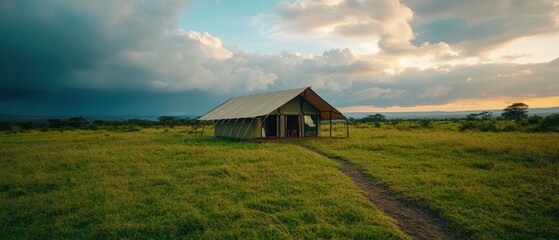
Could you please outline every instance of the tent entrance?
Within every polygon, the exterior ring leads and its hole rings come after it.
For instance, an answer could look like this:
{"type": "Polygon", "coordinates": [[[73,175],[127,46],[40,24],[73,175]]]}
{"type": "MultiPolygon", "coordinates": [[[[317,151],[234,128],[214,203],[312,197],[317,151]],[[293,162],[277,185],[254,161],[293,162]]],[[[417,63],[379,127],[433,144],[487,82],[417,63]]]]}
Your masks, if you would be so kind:
{"type": "Polygon", "coordinates": [[[285,133],[286,137],[299,137],[300,135],[300,125],[299,116],[297,115],[287,115],[285,119],[286,121],[285,128],[285,133]]]}
{"type": "Polygon", "coordinates": [[[266,117],[266,136],[269,137],[278,137],[278,124],[279,126],[278,117],[275,115],[270,115],[266,117]]]}

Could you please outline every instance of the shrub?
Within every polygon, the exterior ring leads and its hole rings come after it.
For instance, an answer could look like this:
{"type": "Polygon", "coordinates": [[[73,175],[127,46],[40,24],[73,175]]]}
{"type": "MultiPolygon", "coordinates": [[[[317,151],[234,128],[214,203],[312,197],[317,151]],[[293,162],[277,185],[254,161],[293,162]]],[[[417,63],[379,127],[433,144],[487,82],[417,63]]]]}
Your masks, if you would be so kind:
{"type": "Polygon", "coordinates": [[[140,128],[139,128],[135,126],[126,126],[119,129],[119,130],[123,132],[133,132],[140,131],[140,128]]]}
{"type": "Polygon", "coordinates": [[[432,121],[428,119],[422,119],[424,120],[420,120],[420,126],[423,128],[432,128],[432,121]]]}
{"type": "Polygon", "coordinates": [[[12,123],[10,122],[0,122],[0,131],[4,131],[9,132],[14,130],[14,127],[12,123]]]}
{"type": "Polygon", "coordinates": [[[478,127],[479,130],[483,132],[489,132],[487,131],[496,132],[497,130],[497,128],[494,122],[488,121],[485,121],[477,123],[478,127]]]}
{"type": "Polygon", "coordinates": [[[540,131],[559,131],[559,114],[553,114],[548,116],[542,121],[542,122],[537,130],[540,131]]]}
{"type": "Polygon", "coordinates": [[[541,123],[544,119],[543,117],[536,115],[532,116],[527,119],[529,125],[537,124],[541,123]]]}
{"type": "Polygon", "coordinates": [[[31,130],[36,128],[36,124],[34,122],[28,121],[26,122],[22,122],[18,124],[21,130],[31,130]]]}
{"type": "Polygon", "coordinates": [[[520,131],[520,127],[515,123],[508,123],[503,129],[503,131],[507,132],[520,131]]]}
{"type": "Polygon", "coordinates": [[[555,113],[557,114],[552,114],[548,116],[543,120],[543,124],[545,124],[551,126],[559,126],[559,114],[555,113]]]}
{"type": "Polygon", "coordinates": [[[47,125],[49,128],[53,128],[57,129],[65,127],[66,125],[65,121],[58,119],[48,119],[47,121],[47,125]]]}
{"type": "Polygon", "coordinates": [[[83,126],[88,124],[88,122],[85,118],[81,117],[72,117],[67,120],[67,125],[71,127],[77,128],[81,128],[83,126]]]}
{"type": "Polygon", "coordinates": [[[103,120],[95,120],[94,119],[93,124],[100,125],[105,125],[107,122],[103,120]]]}
{"type": "Polygon", "coordinates": [[[494,122],[490,121],[480,121],[482,122],[476,121],[466,121],[459,126],[459,130],[461,131],[472,130],[478,130],[483,132],[487,132],[490,131],[495,132],[498,130],[494,122]]]}
{"type": "Polygon", "coordinates": [[[410,125],[406,123],[403,122],[395,125],[396,129],[400,130],[401,131],[410,130],[410,125]]]}
{"type": "Polygon", "coordinates": [[[463,123],[459,126],[459,130],[461,131],[472,130],[478,129],[477,128],[476,122],[471,121],[467,121],[463,123]]]}

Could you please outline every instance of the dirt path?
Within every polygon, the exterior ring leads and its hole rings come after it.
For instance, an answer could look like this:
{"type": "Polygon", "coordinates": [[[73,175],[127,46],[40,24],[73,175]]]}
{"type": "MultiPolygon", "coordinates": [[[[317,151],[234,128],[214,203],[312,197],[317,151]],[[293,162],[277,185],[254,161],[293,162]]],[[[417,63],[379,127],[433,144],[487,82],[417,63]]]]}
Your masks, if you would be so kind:
{"type": "Polygon", "coordinates": [[[418,206],[389,192],[386,188],[377,184],[369,177],[357,166],[343,159],[331,156],[312,148],[305,146],[301,146],[320,155],[340,163],[340,170],[349,177],[366,193],[366,197],[376,206],[387,215],[396,220],[399,228],[410,236],[415,239],[458,239],[449,230],[447,226],[442,220],[427,209],[418,206]]]}

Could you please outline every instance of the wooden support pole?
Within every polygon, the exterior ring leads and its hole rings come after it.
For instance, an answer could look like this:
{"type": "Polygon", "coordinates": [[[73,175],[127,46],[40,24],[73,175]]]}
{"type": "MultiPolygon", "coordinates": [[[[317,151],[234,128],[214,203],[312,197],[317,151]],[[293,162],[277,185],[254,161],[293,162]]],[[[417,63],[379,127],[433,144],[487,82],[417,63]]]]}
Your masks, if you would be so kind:
{"type": "Polygon", "coordinates": [[[303,137],[303,128],[302,121],[302,117],[301,113],[298,117],[298,128],[297,137],[303,137]]]}
{"type": "Polygon", "coordinates": [[[329,119],[330,133],[330,137],[332,137],[332,111],[330,111],[329,114],[329,119]]]}
{"type": "Polygon", "coordinates": [[[281,117],[282,117],[280,112],[278,108],[278,112],[276,116],[276,121],[277,125],[276,130],[276,138],[280,138],[281,136],[281,128],[280,130],[281,124],[281,117]]]}
{"type": "Polygon", "coordinates": [[[206,125],[205,123],[202,128],[200,137],[202,137],[204,134],[204,132],[206,125]]]}
{"type": "Polygon", "coordinates": [[[269,117],[268,114],[265,118],[265,123],[263,124],[267,124],[264,126],[266,126],[265,131],[266,135],[266,139],[270,138],[269,137],[269,130],[268,117],[269,117]]]}
{"type": "Polygon", "coordinates": [[[350,135],[349,132],[349,123],[347,118],[346,120],[346,135],[348,139],[350,135]]]}
{"type": "Polygon", "coordinates": [[[306,89],[303,93],[303,97],[299,95],[300,103],[300,111],[299,122],[298,137],[303,138],[301,137],[305,137],[304,132],[304,118],[303,103],[304,105],[307,90],[306,89]]]}

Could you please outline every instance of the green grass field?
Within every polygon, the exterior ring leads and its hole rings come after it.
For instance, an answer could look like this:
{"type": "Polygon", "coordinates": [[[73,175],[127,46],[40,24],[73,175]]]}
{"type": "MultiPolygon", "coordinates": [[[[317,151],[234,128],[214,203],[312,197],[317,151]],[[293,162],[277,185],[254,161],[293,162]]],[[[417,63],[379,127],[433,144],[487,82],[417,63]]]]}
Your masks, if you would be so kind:
{"type": "MultiPolygon", "coordinates": [[[[350,179],[340,172],[336,163],[298,146],[304,144],[347,160],[361,167],[375,180],[384,184],[393,192],[432,209],[451,224],[461,238],[488,239],[559,239],[559,133],[486,133],[457,131],[452,123],[437,123],[431,129],[415,129],[384,126],[377,128],[366,125],[351,128],[351,138],[288,142],[250,143],[191,136],[188,127],[151,129],[129,132],[79,130],[59,132],[55,131],[2,134],[0,143],[0,239],[40,238],[199,238],[298,239],[302,238],[389,239],[407,238],[392,221],[373,206],[350,179]]],[[[343,125],[335,125],[335,134],[342,135],[343,125]]]]}
{"type": "MultiPolygon", "coordinates": [[[[428,206],[453,225],[455,230],[464,238],[487,239],[559,239],[559,133],[502,133],[458,132],[456,124],[449,122],[439,122],[432,129],[406,130],[397,130],[403,127],[386,125],[377,128],[362,124],[353,130],[351,139],[325,139],[301,142],[331,155],[343,158],[361,167],[375,180],[387,186],[390,190],[424,206],[428,206]]],[[[336,134],[341,135],[344,131],[343,126],[336,126],[336,134]]]]}
{"type": "Polygon", "coordinates": [[[237,143],[224,140],[189,137],[185,128],[168,129],[144,129],[138,132],[79,131],[51,132],[35,132],[1,135],[0,145],[0,239],[38,238],[42,239],[79,238],[97,239],[102,238],[195,238],[222,239],[226,238],[271,239],[328,238],[395,239],[406,237],[400,230],[392,228],[394,224],[363,197],[351,180],[338,171],[336,163],[294,145],[281,143],[237,143]]]}

